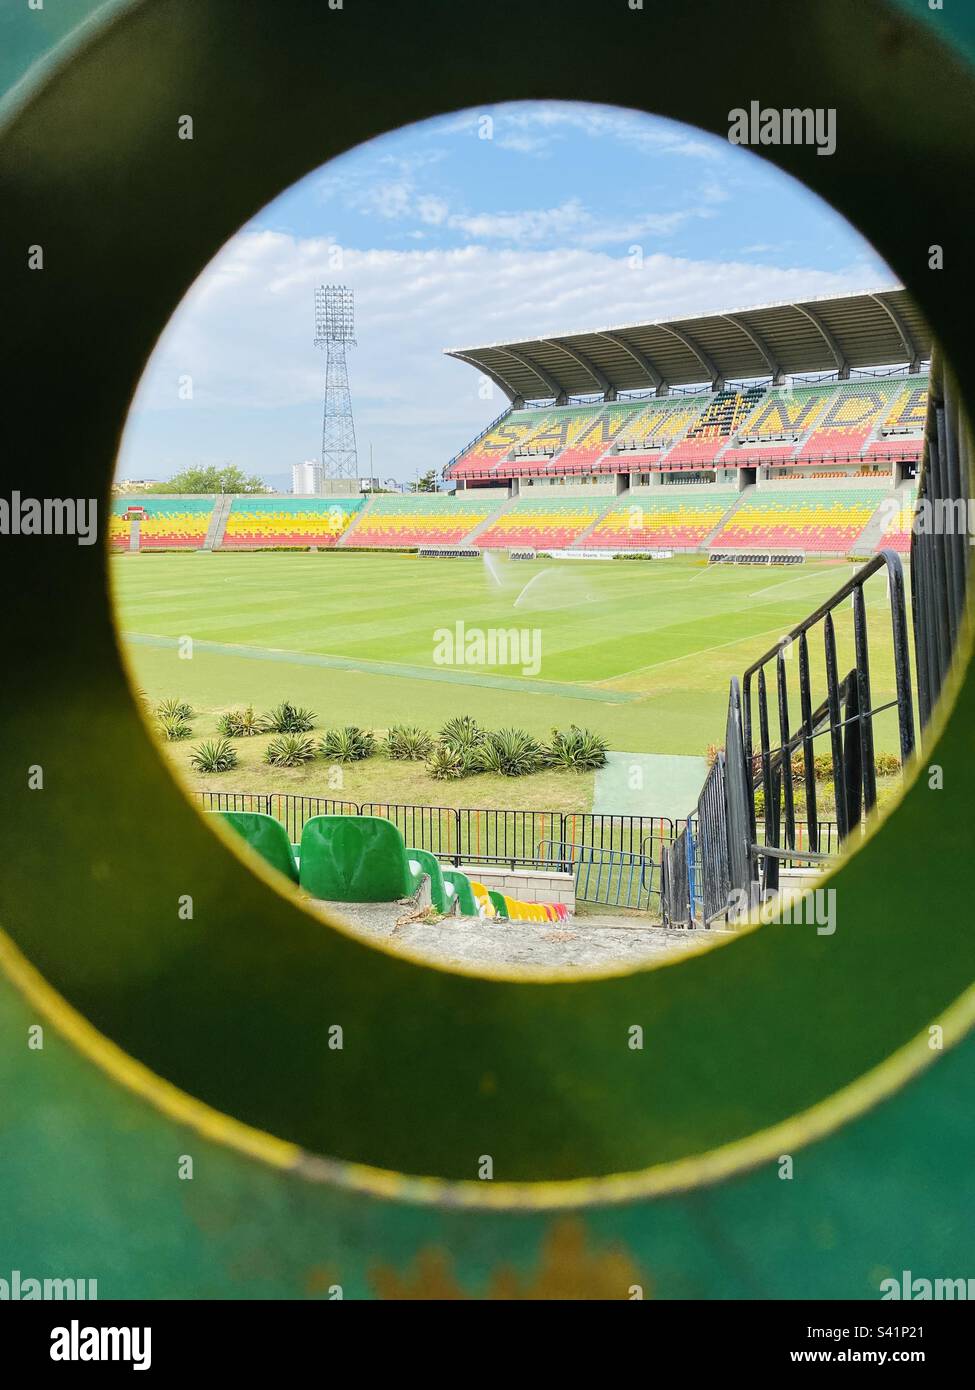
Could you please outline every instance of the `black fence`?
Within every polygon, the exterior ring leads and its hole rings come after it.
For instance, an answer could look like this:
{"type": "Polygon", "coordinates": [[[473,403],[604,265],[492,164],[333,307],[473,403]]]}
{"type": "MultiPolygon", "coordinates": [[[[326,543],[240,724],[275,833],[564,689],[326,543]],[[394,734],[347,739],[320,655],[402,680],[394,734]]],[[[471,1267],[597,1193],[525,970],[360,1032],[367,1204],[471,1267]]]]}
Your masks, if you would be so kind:
{"type": "MultiPolygon", "coordinates": [[[[662,853],[661,904],[664,921],[671,925],[707,925],[717,917],[733,915],[777,890],[782,866],[819,866],[861,827],[878,800],[874,722],[884,711],[895,711],[902,769],[914,753],[917,737],[903,569],[899,555],[888,549],[874,557],[825,603],[747,669],[740,685],[731,681],[725,748],[710,770],[694,817],[662,853]],[[874,706],[871,685],[871,642],[864,586],[880,572],[885,572],[895,686],[894,699],[874,706]],[[817,738],[829,743],[836,820],[824,822],[818,816],[815,747],[817,738]],[[853,613],[853,663],[848,671],[839,666],[835,614],[849,600],[853,613]],[[822,697],[814,701],[810,659],[811,643],[821,641],[824,675],[822,697]],[[798,651],[798,722],[792,723],[786,661],[798,651]],[[797,814],[796,780],[801,780],[806,803],[802,817],[797,814]],[[761,793],[764,816],[756,815],[757,794],[761,793]]],[[[965,618],[970,533],[969,500],[970,440],[956,385],[936,354],[932,367],[924,452],[911,543],[911,608],[920,731],[926,728],[946,679],[965,618]]]]}
{"type": "Polygon", "coordinates": [[[912,598],[920,721],[923,728],[927,724],[946,677],[964,617],[971,528],[969,521],[970,442],[962,415],[956,385],[936,354],[932,365],[926,426],[926,451],[918,491],[918,524],[913,528],[911,548],[912,598]]]}
{"type": "Polygon", "coordinates": [[[885,710],[896,710],[901,765],[907,764],[915,745],[914,705],[903,571],[899,555],[886,549],[878,554],[816,610],[748,668],[742,680],[742,734],[745,756],[754,768],[757,759],[759,775],[751,778],[750,814],[753,833],[756,827],[754,792],[760,784],[764,802],[764,836],[761,845],[752,833],[749,851],[762,858],[765,889],[776,889],[778,862],[797,850],[794,754],[800,753],[805,797],[806,858],[812,863],[821,855],[816,794],[815,739],[829,738],[837,829],[840,842],[859,830],[863,818],[877,803],[874,719],[885,710]],[[865,591],[869,579],[886,571],[895,686],[894,699],[875,707],[872,700],[870,665],[871,646],[865,591]],[[852,668],[842,675],[839,671],[834,613],[849,600],[853,608],[854,660],[852,668]],[[822,641],[825,672],[825,697],[814,704],[810,671],[810,643],[817,628],[822,641]],[[789,705],[787,661],[797,649],[800,722],[793,727],[789,705]],[[769,668],[775,683],[776,719],[770,719],[769,668]],[[753,719],[753,688],[757,690],[758,744],[756,752],[753,719]]]}
{"type": "Polygon", "coordinates": [[[396,824],[408,846],[426,849],[456,865],[467,862],[525,867],[553,867],[553,860],[571,872],[583,849],[596,855],[613,852],[659,862],[661,846],[672,840],[676,826],[672,818],[489,808],[457,808],[396,803],[363,803],[295,794],[216,791],[198,791],[193,794],[207,811],[254,811],[273,816],[286,826],[291,840],[299,843],[304,822],[318,815],[377,815],[396,824]]]}

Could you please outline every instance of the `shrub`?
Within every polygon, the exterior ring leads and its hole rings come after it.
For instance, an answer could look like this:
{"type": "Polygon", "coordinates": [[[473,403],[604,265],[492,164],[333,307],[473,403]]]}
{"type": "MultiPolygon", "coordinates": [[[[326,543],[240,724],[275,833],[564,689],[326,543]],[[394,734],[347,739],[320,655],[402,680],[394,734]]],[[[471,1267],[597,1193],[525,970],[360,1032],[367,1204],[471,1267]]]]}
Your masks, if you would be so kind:
{"type": "Polygon", "coordinates": [[[454,716],[444,724],[439,733],[439,740],[445,746],[461,750],[472,750],[480,746],[486,738],[486,734],[477,724],[471,715],[454,716]]]}
{"type": "Polygon", "coordinates": [[[385,742],[385,751],[390,758],[396,760],[423,761],[431,755],[434,747],[434,740],[429,732],[414,726],[395,725],[389,729],[385,742]]]}
{"type": "Polygon", "coordinates": [[[161,736],[167,741],[179,741],[190,736],[192,731],[189,723],[181,716],[174,714],[166,714],[157,716],[157,727],[161,736]]]}
{"type": "Polygon", "coordinates": [[[219,717],[217,727],[220,734],[232,738],[250,737],[267,732],[268,727],[263,716],[256,715],[252,705],[246,708],[228,711],[219,717]]]}
{"type": "Polygon", "coordinates": [[[306,708],[296,706],[286,700],[263,716],[264,731],[276,733],[306,733],[315,727],[315,713],[306,708]]]}
{"type": "Polygon", "coordinates": [[[447,744],[439,744],[433,750],[426,764],[426,772],[435,780],[453,780],[465,777],[477,770],[471,753],[447,744]]]}
{"type": "Polygon", "coordinates": [[[538,741],[524,729],[507,728],[486,735],[474,754],[475,765],[479,770],[507,776],[522,776],[537,771],[544,761],[544,751],[538,741]]]}
{"type": "Polygon", "coordinates": [[[321,754],[330,761],[344,763],[362,760],[369,757],[375,750],[375,740],[372,733],[353,726],[347,726],[343,728],[328,730],[320,741],[321,754]]]}
{"type": "Polygon", "coordinates": [[[190,759],[191,765],[197,770],[204,773],[218,773],[236,768],[238,760],[236,748],[225,738],[205,741],[193,749],[190,759]]]}
{"type": "Polygon", "coordinates": [[[875,763],[877,776],[890,776],[898,774],[901,770],[902,764],[899,756],[894,753],[883,753],[876,754],[875,763]]]}
{"type": "Polygon", "coordinates": [[[185,702],[175,698],[160,701],[156,707],[157,718],[161,721],[165,718],[177,718],[183,721],[188,721],[194,717],[194,713],[190,705],[185,702]]]}
{"type": "Polygon", "coordinates": [[[270,740],[265,750],[265,761],[273,766],[290,768],[300,766],[313,760],[315,756],[315,744],[312,738],[297,734],[282,734],[270,740]]]}
{"type": "Polygon", "coordinates": [[[608,742],[592,731],[571,725],[568,731],[553,730],[550,744],[544,751],[544,762],[550,766],[581,770],[595,769],[606,765],[608,742]]]}

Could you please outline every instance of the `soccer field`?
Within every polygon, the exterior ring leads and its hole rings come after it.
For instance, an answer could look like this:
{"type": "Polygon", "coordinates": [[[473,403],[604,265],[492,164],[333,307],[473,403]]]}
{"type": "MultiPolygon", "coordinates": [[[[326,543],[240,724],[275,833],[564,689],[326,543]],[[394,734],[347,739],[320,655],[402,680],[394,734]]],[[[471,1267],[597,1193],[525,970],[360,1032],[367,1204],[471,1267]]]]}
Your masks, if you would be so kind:
{"type": "MultiPolygon", "coordinates": [[[[168,554],[113,557],[112,574],[119,624],[135,682],[152,697],[180,696],[208,715],[247,703],[263,709],[286,697],[314,708],[322,725],[353,723],[378,729],[403,721],[434,729],[453,714],[470,713],[486,726],[518,725],[540,735],[575,722],[599,731],[615,751],[702,754],[709,743],[723,743],[728,682],[847,580],[851,565],[813,561],[793,568],[705,566],[700,557],[635,562],[589,561],[436,560],[401,554],[339,553],[168,554]],[[519,662],[503,666],[465,663],[443,643],[460,622],[464,633],[521,630],[526,645],[519,662]],[[180,639],[193,638],[192,660],[180,657],[180,639]]],[[[890,700],[894,683],[883,575],[868,585],[874,705],[890,700]]],[[[853,663],[851,608],[846,603],[836,616],[841,674],[853,663]]],[[[877,724],[878,747],[894,747],[894,722],[886,716],[877,724]]],[[[823,670],[819,633],[812,652],[814,679],[823,670]]]]}

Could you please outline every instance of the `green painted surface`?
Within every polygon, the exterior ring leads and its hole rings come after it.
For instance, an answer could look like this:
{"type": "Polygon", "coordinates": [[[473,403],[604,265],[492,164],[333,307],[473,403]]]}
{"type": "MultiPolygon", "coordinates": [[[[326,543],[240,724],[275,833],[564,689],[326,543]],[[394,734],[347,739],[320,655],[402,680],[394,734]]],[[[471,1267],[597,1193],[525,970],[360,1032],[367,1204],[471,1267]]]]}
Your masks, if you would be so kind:
{"type": "Polygon", "coordinates": [[[593,813],[683,818],[694,808],[707,775],[707,758],[673,755],[626,753],[609,753],[605,766],[596,772],[593,799],[593,813]]]}
{"type": "MultiPolygon", "coordinates": [[[[970,777],[975,690],[968,680],[930,758],[946,770],[941,792],[920,779],[878,835],[835,875],[839,928],[831,938],[771,927],[674,967],[613,980],[537,985],[469,979],[394,959],[321,926],[250,874],[189,809],[136,718],[118,659],[103,558],[90,548],[9,538],[0,549],[7,604],[0,613],[0,638],[19,675],[5,686],[0,769],[11,843],[0,888],[0,923],[49,981],[116,1044],[211,1105],[319,1151],[402,1171],[472,1179],[487,1148],[499,1180],[586,1177],[693,1155],[789,1119],[880,1064],[958,998],[975,971],[975,943],[967,917],[973,840],[970,777]],[[645,1027],[643,1052],[626,1048],[626,1021],[645,1027]],[[197,919],[178,921],[176,900],[192,891],[197,919]],[[26,766],[44,766],[44,792],[27,790],[26,766]],[[152,807],[153,834],[130,812],[134,804],[152,807]],[[338,1054],[326,1042],[335,1021],[348,1039],[338,1054]]],[[[552,32],[587,32],[551,60],[549,93],[642,106],[653,54],[684,50],[687,9],[637,15],[621,6],[593,26],[585,4],[495,5],[498,26],[517,22],[519,40],[486,78],[475,13],[447,3],[387,10],[380,42],[370,8],[347,7],[338,26],[317,2],[295,0],[284,26],[269,3],[241,9],[221,0],[151,0],[89,50],[0,137],[8,242],[27,246],[46,228],[45,275],[4,262],[3,381],[31,424],[30,450],[11,455],[7,482],[27,494],[37,483],[26,463],[42,457],[51,496],[106,489],[118,432],[144,360],[183,291],[232,230],[290,181],[349,144],[436,109],[538,94],[538,53],[552,54],[552,32]],[[187,152],[173,136],[168,93],[175,89],[205,135],[187,152]],[[50,323],[81,322],[101,351],[84,356],[50,338],[50,323]],[[324,108],[319,72],[326,47],[339,79],[324,108]],[[451,51],[431,95],[425,57],[451,51]],[[362,103],[360,53],[369,45],[371,101],[362,103]]],[[[119,1088],[49,1032],[40,1053],[24,1043],[36,1015],[5,982],[0,988],[3,1179],[0,1238],[4,1267],[97,1276],[108,1293],[246,1297],[311,1293],[336,1276],[352,1296],[390,1292],[387,1266],[407,1276],[424,1250],[445,1248],[462,1287],[482,1294],[505,1266],[532,1280],[552,1219],[373,1200],[262,1167],[198,1139],[119,1088]],[[175,1179],[180,1154],[195,1156],[193,1181],[175,1179]]],[[[975,1058],[970,1040],[940,1056],[917,1081],[797,1154],[795,1177],[782,1181],[774,1162],[702,1190],[583,1215],[589,1250],[619,1244],[658,1296],[876,1297],[880,1279],[907,1269],[937,1275],[969,1273],[971,1089],[975,1058]]],[[[724,7],[701,0],[692,33],[721,32],[721,44],[694,44],[694,84],[677,61],[653,68],[654,108],[720,131],[742,90],[786,106],[833,105],[855,138],[827,161],[795,148],[770,153],[848,212],[915,294],[966,382],[975,375],[975,349],[960,310],[975,298],[970,257],[929,275],[924,250],[933,238],[964,246],[975,215],[971,73],[879,6],[781,4],[769,29],[767,7],[743,0],[729,29],[724,7]]]]}

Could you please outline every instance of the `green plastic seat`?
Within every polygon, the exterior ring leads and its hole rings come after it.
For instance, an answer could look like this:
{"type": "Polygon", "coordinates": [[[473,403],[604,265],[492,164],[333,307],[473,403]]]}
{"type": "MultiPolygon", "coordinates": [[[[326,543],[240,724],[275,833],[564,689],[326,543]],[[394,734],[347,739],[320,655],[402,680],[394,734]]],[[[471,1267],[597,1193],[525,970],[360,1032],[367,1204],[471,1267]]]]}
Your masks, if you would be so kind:
{"type": "Polygon", "coordinates": [[[314,897],[336,901],[357,902],[388,902],[413,895],[421,885],[422,874],[412,871],[403,837],[393,823],[380,816],[316,816],[305,823],[302,834],[300,858],[300,885],[314,897]]]}
{"type": "Polygon", "coordinates": [[[407,850],[407,857],[420,868],[430,879],[431,903],[438,912],[445,914],[452,912],[454,905],[454,892],[447,884],[440,863],[430,851],[409,846],[407,850]]]}
{"type": "Polygon", "coordinates": [[[509,915],[504,896],[500,891],[492,889],[488,889],[488,895],[496,910],[496,914],[500,918],[508,919],[509,915]]]}
{"type": "Polygon", "coordinates": [[[299,872],[288,834],[284,826],[272,816],[263,813],[236,811],[207,812],[221,818],[228,824],[267,862],[297,884],[299,880],[299,872]]]}
{"type": "Polygon", "coordinates": [[[453,886],[461,916],[477,917],[479,914],[470,881],[467,875],[458,869],[443,868],[442,873],[445,883],[453,886]]]}

